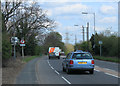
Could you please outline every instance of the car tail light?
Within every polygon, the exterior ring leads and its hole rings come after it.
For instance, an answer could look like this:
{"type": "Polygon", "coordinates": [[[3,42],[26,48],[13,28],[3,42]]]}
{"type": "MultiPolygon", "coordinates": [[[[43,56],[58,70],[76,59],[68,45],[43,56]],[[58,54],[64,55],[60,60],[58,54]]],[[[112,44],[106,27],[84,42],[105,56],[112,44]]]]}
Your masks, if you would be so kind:
{"type": "Polygon", "coordinates": [[[92,59],[91,64],[94,64],[94,60],[93,61],[92,59]]]}
{"type": "Polygon", "coordinates": [[[73,60],[70,60],[70,64],[73,64],[73,60]]]}

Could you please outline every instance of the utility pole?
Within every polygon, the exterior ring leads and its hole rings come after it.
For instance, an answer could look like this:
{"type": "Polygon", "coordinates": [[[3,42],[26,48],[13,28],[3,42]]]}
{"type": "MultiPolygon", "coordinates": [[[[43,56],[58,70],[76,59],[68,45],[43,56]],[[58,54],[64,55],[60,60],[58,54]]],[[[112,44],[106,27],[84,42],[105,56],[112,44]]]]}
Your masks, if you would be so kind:
{"type": "Polygon", "coordinates": [[[75,46],[77,42],[77,38],[75,33],[75,46]]]}
{"type": "Polygon", "coordinates": [[[87,22],[87,49],[89,52],[89,22],[87,22]]]}
{"type": "Polygon", "coordinates": [[[83,30],[82,34],[83,32],[83,43],[85,41],[84,36],[84,26],[82,26],[83,30]]]}
{"type": "Polygon", "coordinates": [[[76,33],[75,35],[75,49],[73,50],[77,50],[77,45],[76,47],[77,40],[76,33]]]}

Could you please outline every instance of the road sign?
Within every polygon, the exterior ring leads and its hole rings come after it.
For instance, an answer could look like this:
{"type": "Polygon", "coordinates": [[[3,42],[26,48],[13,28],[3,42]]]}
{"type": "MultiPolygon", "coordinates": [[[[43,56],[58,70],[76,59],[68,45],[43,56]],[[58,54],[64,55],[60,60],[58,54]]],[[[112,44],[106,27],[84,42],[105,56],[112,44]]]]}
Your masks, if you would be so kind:
{"type": "Polygon", "coordinates": [[[101,47],[103,43],[102,41],[99,41],[100,47],[100,57],[102,53],[102,47],[101,47]]]}
{"type": "Polygon", "coordinates": [[[25,44],[20,44],[20,46],[25,46],[25,44]]]}
{"type": "Polygon", "coordinates": [[[102,44],[102,41],[99,41],[99,44],[102,44]]]}
{"type": "Polygon", "coordinates": [[[25,44],[25,40],[21,40],[20,42],[21,44],[25,44]]]}
{"type": "Polygon", "coordinates": [[[18,37],[11,37],[11,43],[13,43],[13,44],[18,42],[19,41],[18,37]]]}

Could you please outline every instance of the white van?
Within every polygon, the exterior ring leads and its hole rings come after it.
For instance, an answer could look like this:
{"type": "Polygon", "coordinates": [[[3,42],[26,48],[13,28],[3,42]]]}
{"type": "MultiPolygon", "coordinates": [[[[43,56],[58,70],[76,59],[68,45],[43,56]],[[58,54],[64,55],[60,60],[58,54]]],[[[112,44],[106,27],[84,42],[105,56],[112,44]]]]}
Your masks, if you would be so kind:
{"type": "Polygon", "coordinates": [[[58,47],[49,47],[49,52],[48,50],[49,54],[48,53],[49,59],[52,57],[58,57],[56,58],[60,59],[60,53],[61,49],[58,47]]]}

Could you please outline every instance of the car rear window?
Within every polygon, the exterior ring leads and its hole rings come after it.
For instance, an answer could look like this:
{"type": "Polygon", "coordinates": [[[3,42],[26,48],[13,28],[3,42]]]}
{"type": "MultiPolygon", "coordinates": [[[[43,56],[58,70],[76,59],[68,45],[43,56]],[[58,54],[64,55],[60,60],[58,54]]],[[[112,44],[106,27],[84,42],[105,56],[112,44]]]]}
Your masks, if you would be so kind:
{"type": "Polygon", "coordinates": [[[88,53],[74,53],[72,58],[75,59],[92,59],[92,56],[88,53]]]}

